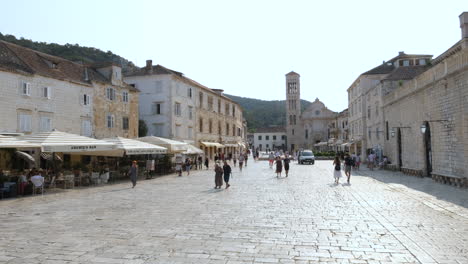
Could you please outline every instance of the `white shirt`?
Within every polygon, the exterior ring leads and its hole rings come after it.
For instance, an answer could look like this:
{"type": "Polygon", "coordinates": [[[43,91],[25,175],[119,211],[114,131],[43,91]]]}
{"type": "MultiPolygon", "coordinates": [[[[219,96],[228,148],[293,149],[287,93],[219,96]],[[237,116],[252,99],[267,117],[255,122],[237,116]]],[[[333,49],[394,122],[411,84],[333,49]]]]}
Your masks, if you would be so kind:
{"type": "Polygon", "coordinates": [[[31,181],[34,185],[36,187],[41,187],[43,185],[44,181],[44,177],[43,177],[40,175],[36,175],[31,177],[31,181]]]}

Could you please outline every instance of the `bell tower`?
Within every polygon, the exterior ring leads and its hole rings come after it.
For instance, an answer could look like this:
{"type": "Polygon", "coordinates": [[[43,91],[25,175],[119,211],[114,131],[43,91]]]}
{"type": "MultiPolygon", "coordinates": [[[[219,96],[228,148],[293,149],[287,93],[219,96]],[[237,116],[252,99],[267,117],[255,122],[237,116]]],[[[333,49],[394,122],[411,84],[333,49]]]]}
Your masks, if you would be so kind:
{"type": "Polygon", "coordinates": [[[287,145],[287,149],[291,152],[298,150],[301,141],[300,132],[301,134],[300,123],[301,108],[300,97],[300,75],[291,70],[286,76],[286,123],[287,145]]]}

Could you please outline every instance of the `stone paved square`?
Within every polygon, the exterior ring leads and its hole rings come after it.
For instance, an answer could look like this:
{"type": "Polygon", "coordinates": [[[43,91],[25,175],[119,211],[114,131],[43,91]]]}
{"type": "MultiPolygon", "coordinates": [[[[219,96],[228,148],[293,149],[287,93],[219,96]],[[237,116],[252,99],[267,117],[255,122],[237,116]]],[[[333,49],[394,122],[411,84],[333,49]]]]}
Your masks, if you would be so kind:
{"type": "Polygon", "coordinates": [[[242,172],[234,168],[231,189],[214,190],[214,174],[211,170],[195,171],[189,176],[178,177],[171,175],[151,180],[140,180],[134,190],[129,182],[92,188],[70,190],[55,194],[0,201],[0,263],[65,263],[69,264],[88,263],[122,263],[139,264],[162,263],[428,263],[468,263],[468,191],[436,183],[427,178],[417,178],[394,172],[361,170],[353,173],[351,184],[333,184],[331,161],[317,161],[315,165],[292,164],[290,177],[278,179],[266,161],[250,162],[242,172]]]}

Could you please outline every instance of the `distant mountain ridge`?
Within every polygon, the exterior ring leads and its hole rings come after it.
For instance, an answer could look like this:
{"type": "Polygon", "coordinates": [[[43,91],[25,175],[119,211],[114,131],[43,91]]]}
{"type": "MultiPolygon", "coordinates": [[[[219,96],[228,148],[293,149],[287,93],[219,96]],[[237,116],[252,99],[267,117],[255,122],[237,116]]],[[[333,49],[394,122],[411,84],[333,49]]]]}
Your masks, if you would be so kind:
{"type": "MultiPolygon", "coordinates": [[[[247,125],[250,132],[254,132],[258,128],[278,126],[286,126],[286,100],[278,100],[268,101],[225,94],[225,95],[241,105],[243,109],[243,113],[244,117],[247,121],[247,125]]],[[[301,100],[301,107],[302,111],[306,109],[312,102],[305,100],[301,100]]]]}

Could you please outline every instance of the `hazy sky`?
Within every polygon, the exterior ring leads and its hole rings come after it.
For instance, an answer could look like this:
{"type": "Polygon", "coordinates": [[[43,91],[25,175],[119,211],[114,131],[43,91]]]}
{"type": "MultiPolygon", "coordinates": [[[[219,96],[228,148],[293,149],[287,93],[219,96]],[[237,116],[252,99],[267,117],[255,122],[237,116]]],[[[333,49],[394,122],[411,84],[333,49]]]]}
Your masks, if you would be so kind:
{"type": "Polygon", "coordinates": [[[211,88],[219,88],[230,94],[268,100],[285,100],[285,74],[293,70],[301,75],[301,97],[308,100],[321,99],[331,110],[340,111],[347,107],[347,87],[362,73],[397,55],[400,50],[409,53],[438,55],[447,49],[461,38],[458,16],[464,11],[468,11],[468,1],[409,1],[357,1],[300,1],[220,0],[206,1],[202,0],[180,1],[173,0],[155,1],[82,0],[40,1],[15,0],[1,2],[0,32],[38,41],[77,44],[111,51],[128,59],[143,67],[147,59],[152,59],[154,63],[182,72],[187,76],[211,88]]]}

